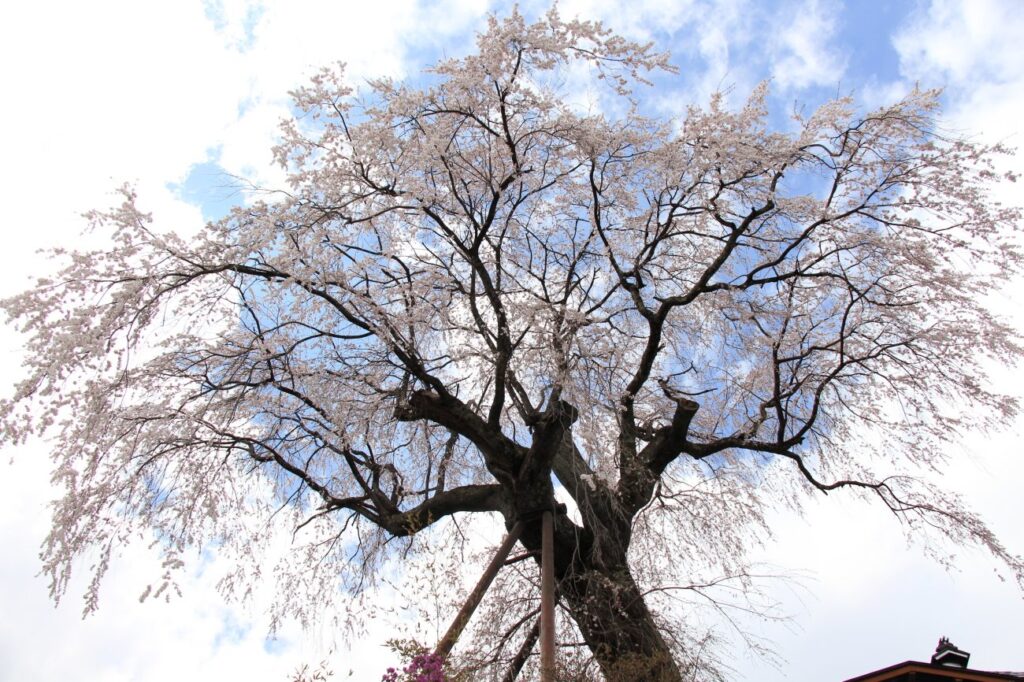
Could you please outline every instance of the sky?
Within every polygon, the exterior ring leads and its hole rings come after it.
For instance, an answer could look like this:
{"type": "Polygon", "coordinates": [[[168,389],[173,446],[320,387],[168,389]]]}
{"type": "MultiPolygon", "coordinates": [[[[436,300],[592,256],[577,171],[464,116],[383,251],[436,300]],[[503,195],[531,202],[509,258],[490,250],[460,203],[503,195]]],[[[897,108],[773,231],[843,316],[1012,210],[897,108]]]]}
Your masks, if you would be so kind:
{"type": "MultiPolygon", "coordinates": [[[[324,64],[345,61],[353,83],[380,76],[411,80],[438,57],[466,54],[492,6],[472,0],[365,2],[330,1],[252,2],[245,0],[150,2],[6,2],[0,10],[0,116],[5,162],[0,169],[5,261],[0,296],[14,295],[51,267],[37,249],[85,244],[83,211],[113,203],[113,189],[128,181],[137,187],[142,205],[163,225],[188,233],[242,199],[236,177],[266,188],[283,183],[270,158],[279,120],[290,112],[288,93],[324,64]]],[[[916,84],[944,87],[944,124],[980,140],[1021,145],[1024,114],[1024,20],[1018,0],[912,1],[746,0],[568,0],[559,4],[561,14],[599,20],[631,38],[648,39],[671,51],[681,72],[645,94],[645,105],[667,116],[724,89],[735,104],[761,80],[771,79],[771,103],[781,125],[792,106],[810,107],[839,92],[870,108],[892,100],[916,84]]],[[[329,659],[338,679],[379,680],[386,626],[374,623],[350,648],[322,629],[305,633],[287,622],[276,641],[268,641],[260,594],[249,607],[223,604],[214,587],[222,568],[213,556],[195,561],[186,574],[180,599],[139,604],[138,595],[160,562],[144,541],[126,548],[107,579],[98,613],[83,620],[75,587],[56,609],[38,572],[38,547],[49,527],[47,444],[36,442],[0,454],[0,680],[285,680],[299,665],[329,659]]],[[[770,587],[784,623],[751,621],[745,625],[772,645],[782,661],[777,666],[735,650],[736,679],[805,682],[840,680],[907,659],[927,660],[941,635],[972,653],[972,668],[1024,671],[1020,634],[1024,605],[1019,587],[1000,580],[989,557],[965,548],[948,571],[905,538],[899,521],[883,510],[833,496],[809,502],[802,517],[780,511],[771,520],[776,533],[755,554],[758,560],[800,576],[800,585],[770,587]]],[[[970,436],[952,449],[942,482],[965,496],[1015,553],[1024,553],[1020,483],[1024,476],[1023,419],[999,433],[970,436]]],[[[7,326],[0,331],[0,390],[7,390],[19,375],[19,336],[7,326]]],[[[1022,281],[993,295],[994,304],[1023,328],[1022,281]]],[[[1024,371],[994,367],[997,386],[1024,398],[1024,371]]],[[[1000,185],[995,194],[1005,203],[1021,203],[1018,189],[1000,185]]],[[[546,3],[521,3],[528,17],[544,10],[546,3]]],[[[1024,171],[1019,157],[1008,167],[1024,171]]]]}

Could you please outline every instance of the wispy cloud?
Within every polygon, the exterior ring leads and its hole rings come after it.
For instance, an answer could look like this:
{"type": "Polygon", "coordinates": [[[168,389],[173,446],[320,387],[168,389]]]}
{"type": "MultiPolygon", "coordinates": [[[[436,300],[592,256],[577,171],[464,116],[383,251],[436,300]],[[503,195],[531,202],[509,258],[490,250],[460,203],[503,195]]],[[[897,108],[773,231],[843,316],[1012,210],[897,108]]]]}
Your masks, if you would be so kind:
{"type": "Polygon", "coordinates": [[[846,66],[845,59],[836,44],[837,19],[840,9],[837,2],[829,0],[808,0],[787,4],[776,10],[771,18],[764,23],[763,37],[767,39],[771,56],[771,73],[774,82],[784,89],[801,89],[813,86],[835,85],[843,78],[846,66]]]}

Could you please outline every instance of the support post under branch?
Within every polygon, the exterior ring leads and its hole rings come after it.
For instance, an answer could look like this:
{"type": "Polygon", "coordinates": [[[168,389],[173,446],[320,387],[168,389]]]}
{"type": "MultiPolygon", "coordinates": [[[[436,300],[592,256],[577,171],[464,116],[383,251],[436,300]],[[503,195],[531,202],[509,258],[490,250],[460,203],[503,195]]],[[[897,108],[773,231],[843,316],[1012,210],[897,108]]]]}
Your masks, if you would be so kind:
{"type": "Polygon", "coordinates": [[[554,611],[555,591],[553,539],[553,513],[545,510],[542,515],[541,596],[541,682],[555,682],[555,615],[554,611]]]}
{"type": "Polygon", "coordinates": [[[503,564],[505,560],[521,534],[522,528],[521,522],[517,522],[509,532],[500,546],[475,587],[460,610],[448,630],[438,643],[434,651],[435,655],[443,659],[448,656],[478,605],[503,564]]]}

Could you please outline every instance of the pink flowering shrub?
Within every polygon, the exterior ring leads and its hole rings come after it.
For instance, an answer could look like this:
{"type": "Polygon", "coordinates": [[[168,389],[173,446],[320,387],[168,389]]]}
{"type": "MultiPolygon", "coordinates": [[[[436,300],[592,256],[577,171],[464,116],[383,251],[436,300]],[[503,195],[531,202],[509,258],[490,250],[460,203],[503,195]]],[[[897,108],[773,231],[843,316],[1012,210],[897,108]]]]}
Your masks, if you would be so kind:
{"type": "Polygon", "coordinates": [[[443,670],[443,658],[425,650],[414,655],[409,664],[402,669],[401,674],[395,667],[389,667],[382,678],[382,682],[449,682],[443,670]]]}

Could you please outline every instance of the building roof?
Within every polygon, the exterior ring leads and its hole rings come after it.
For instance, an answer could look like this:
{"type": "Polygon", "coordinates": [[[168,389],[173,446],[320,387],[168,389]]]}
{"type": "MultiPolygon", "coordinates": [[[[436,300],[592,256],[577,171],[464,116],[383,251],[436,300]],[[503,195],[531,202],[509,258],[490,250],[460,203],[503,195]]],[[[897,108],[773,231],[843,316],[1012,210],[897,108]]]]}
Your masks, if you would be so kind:
{"type": "Polygon", "coordinates": [[[958,680],[964,682],[996,682],[1008,680],[1024,680],[1024,672],[994,672],[939,665],[916,661],[906,661],[894,665],[846,680],[843,682],[897,682],[911,679],[910,674],[915,673],[914,682],[939,682],[947,680],[953,681],[958,680]]]}
{"type": "Polygon", "coordinates": [[[1024,673],[983,671],[968,668],[971,653],[960,649],[943,635],[939,640],[930,662],[906,661],[843,681],[846,682],[994,682],[1010,680],[1024,680],[1024,673]]]}

